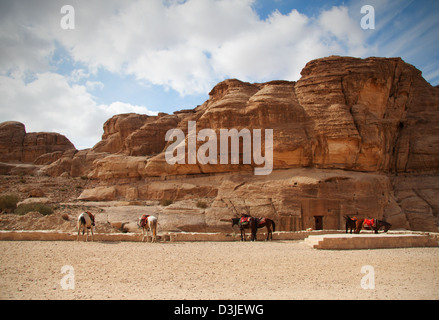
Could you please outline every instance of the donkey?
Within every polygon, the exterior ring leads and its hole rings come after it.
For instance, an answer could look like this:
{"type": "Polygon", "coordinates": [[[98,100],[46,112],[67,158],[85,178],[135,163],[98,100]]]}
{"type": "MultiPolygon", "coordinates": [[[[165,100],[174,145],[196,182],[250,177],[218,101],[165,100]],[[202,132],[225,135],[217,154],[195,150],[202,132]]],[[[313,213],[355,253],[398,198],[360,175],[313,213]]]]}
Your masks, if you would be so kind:
{"type": "Polygon", "coordinates": [[[262,228],[265,226],[267,230],[267,236],[265,240],[267,241],[272,240],[272,232],[276,231],[275,230],[275,223],[272,219],[266,218],[255,218],[256,222],[256,230],[251,229],[254,231],[254,240],[256,240],[256,235],[257,229],[262,228]]]}
{"type": "Polygon", "coordinates": [[[352,234],[352,232],[356,230],[356,218],[353,219],[349,217],[351,216],[345,215],[344,217],[346,221],[346,233],[348,233],[348,229],[350,230],[350,234],[352,234]]]}
{"type": "Polygon", "coordinates": [[[378,234],[378,229],[379,231],[381,227],[384,227],[384,233],[385,233],[390,229],[392,225],[389,223],[385,221],[376,219],[367,219],[363,218],[359,219],[353,218],[356,219],[356,228],[355,233],[359,234],[362,228],[373,230],[375,234],[378,234]]]}
{"type": "Polygon", "coordinates": [[[145,214],[140,217],[137,223],[138,227],[142,229],[142,242],[145,241],[145,236],[147,239],[148,233],[148,231],[151,230],[152,236],[151,242],[155,242],[156,240],[157,229],[158,219],[154,216],[145,214]]]}
{"type": "Polygon", "coordinates": [[[84,237],[85,229],[87,229],[87,233],[86,240],[84,241],[88,241],[89,229],[91,230],[92,240],[93,242],[94,240],[93,228],[95,227],[95,219],[94,215],[87,211],[88,212],[81,213],[78,218],[77,225],[78,232],[77,235],[77,241],[79,241],[79,236],[81,228],[82,230],[82,234],[84,237]]]}
{"type": "MultiPolygon", "coordinates": [[[[255,218],[250,216],[251,215],[243,214],[242,213],[241,218],[232,218],[232,229],[236,224],[240,228],[241,234],[241,241],[245,241],[246,236],[245,235],[245,229],[250,229],[253,231],[251,227],[253,222],[255,218]]],[[[253,242],[253,236],[251,239],[252,239],[253,242]]]]}
{"type": "Polygon", "coordinates": [[[245,241],[245,229],[251,229],[251,241],[257,241],[256,237],[257,229],[265,227],[267,228],[267,237],[265,241],[272,240],[272,232],[275,231],[275,222],[268,218],[258,218],[252,217],[246,214],[242,214],[241,218],[232,218],[232,229],[236,225],[238,225],[240,229],[241,233],[241,241],[245,241]]]}

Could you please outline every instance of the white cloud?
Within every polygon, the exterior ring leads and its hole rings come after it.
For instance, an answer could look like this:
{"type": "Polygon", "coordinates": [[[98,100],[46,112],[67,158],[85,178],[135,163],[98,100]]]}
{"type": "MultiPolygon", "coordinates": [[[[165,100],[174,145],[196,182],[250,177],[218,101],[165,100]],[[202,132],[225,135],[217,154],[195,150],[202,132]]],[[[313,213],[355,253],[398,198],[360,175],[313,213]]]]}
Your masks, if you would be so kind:
{"type": "Polygon", "coordinates": [[[221,70],[228,75],[233,75],[243,80],[254,81],[264,81],[276,79],[299,80],[300,72],[307,62],[313,59],[333,54],[346,55],[359,55],[364,54],[365,50],[364,38],[359,25],[349,17],[348,8],[344,7],[333,7],[330,11],[324,11],[315,18],[310,18],[294,10],[287,15],[283,15],[278,12],[274,12],[264,21],[259,21],[256,28],[236,35],[219,47],[213,55],[215,68],[221,70]]]}
{"type": "Polygon", "coordinates": [[[329,10],[322,13],[318,21],[323,35],[336,37],[333,42],[338,45],[343,45],[347,48],[346,52],[355,55],[361,55],[365,53],[364,47],[365,41],[365,32],[361,28],[358,21],[353,20],[349,15],[348,8],[343,6],[339,7],[333,7],[329,10]]]}
{"type": "Polygon", "coordinates": [[[48,69],[49,65],[48,57],[52,54],[55,47],[52,41],[42,29],[46,29],[43,16],[47,13],[41,7],[35,6],[35,1],[29,3],[21,1],[2,1],[0,4],[0,39],[1,43],[0,50],[0,72],[11,72],[22,75],[26,72],[33,71],[43,71],[48,69]]]}
{"type": "Polygon", "coordinates": [[[267,20],[261,20],[252,8],[255,0],[232,0],[146,1],[118,1],[98,0],[86,3],[76,0],[70,3],[75,9],[75,30],[64,30],[58,25],[62,16],[59,2],[47,0],[39,3],[18,1],[19,5],[8,9],[16,12],[7,15],[2,23],[8,30],[18,16],[21,20],[15,24],[15,35],[2,37],[9,41],[11,46],[4,50],[7,57],[17,57],[8,59],[9,66],[16,65],[25,70],[25,60],[33,65],[29,67],[41,72],[41,68],[37,68],[38,63],[46,65],[54,51],[54,43],[60,44],[70,53],[73,59],[87,66],[89,70],[81,70],[71,76],[81,78],[89,72],[95,72],[100,67],[114,73],[133,75],[136,79],[175,90],[182,95],[206,93],[217,82],[228,77],[236,77],[246,80],[297,79],[305,63],[311,59],[327,54],[363,54],[363,38],[359,25],[350,18],[347,7],[334,7],[328,11],[323,11],[318,18],[310,18],[294,10],[286,16],[274,11],[267,20]],[[23,40],[31,38],[30,47],[23,40]]]}
{"type": "Polygon", "coordinates": [[[303,45],[311,40],[312,36],[312,28],[309,28],[309,19],[305,16],[300,14],[296,11],[292,11],[289,15],[282,15],[277,12],[273,13],[266,21],[260,21],[249,30],[244,30],[227,40],[213,52],[213,63],[216,70],[220,70],[224,75],[236,77],[243,80],[264,81],[275,79],[284,79],[297,80],[301,69],[311,56],[315,56],[317,52],[309,51],[304,51],[300,52],[303,45]]]}
{"type": "Polygon", "coordinates": [[[69,77],[69,80],[76,83],[83,79],[86,79],[90,77],[90,72],[82,68],[78,69],[74,69],[71,73],[69,77]]]}
{"type": "Polygon", "coordinates": [[[101,89],[101,91],[104,87],[104,83],[103,83],[99,81],[91,81],[87,80],[85,84],[86,88],[91,91],[98,89],[101,89]]]}
{"type": "Polygon", "coordinates": [[[225,78],[236,77],[245,80],[261,81],[275,79],[298,79],[300,71],[308,60],[328,54],[351,54],[360,55],[364,52],[362,31],[358,23],[352,20],[346,7],[333,7],[330,11],[325,11],[316,19],[312,19],[294,10],[286,16],[274,11],[267,20],[261,20],[252,8],[253,0],[236,1],[232,0],[191,0],[185,2],[169,1],[164,4],[160,1],[125,1],[121,3],[106,3],[103,10],[99,10],[98,15],[91,15],[93,8],[87,7],[88,14],[81,5],[76,10],[77,28],[72,31],[56,29],[54,33],[60,43],[69,48],[74,59],[94,68],[102,67],[112,72],[132,75],[137,79],[175,90],[183,95],[207,93],[215,83],[225,78]]]}
{"type": "Polygon", "coordinates": [[[114,102],[109,105],[99,105],[98,108],[108,115],[108,114],[113,115],[125,113],[131,113],[129,112],[143,114],[153,116],[158,114],[158,112],[148,110],[145,106],[132,105],[128,103],[124,103],[119,101],[115,101],[117,102],[114,102]]]}
{"type": "Polygon", "coordinates": [[[91,147],[100,140],[103,124],[107,119],[116,114],[132,112],[152,115],[156,114],[145,107],[132,105],[128,103],[116,102],[106,105],[98,105],[85,86],[73,84],[69,84],[68,79],[59,74],[47,72],[36,75],[36,79],[26,84],[22,78],[14,78],[6,76],[0,76],[0,118],[0,122],[11,120],[23,122],[26,126],[28,132],[48,131],[59,132],[68,138],[80,149],[91,147]]]}

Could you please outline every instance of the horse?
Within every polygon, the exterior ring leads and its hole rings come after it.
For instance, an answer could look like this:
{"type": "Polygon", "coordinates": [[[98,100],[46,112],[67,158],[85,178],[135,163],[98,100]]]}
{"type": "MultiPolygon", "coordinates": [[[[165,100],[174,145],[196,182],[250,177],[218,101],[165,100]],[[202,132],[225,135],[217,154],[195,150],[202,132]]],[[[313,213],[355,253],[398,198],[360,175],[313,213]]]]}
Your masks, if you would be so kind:
{"type": "Polygon", "coordinates": [[[248,215],[244,214],[242,214],[241,218],[232,218],[232,228],[236,225],[238,225],[240,229],[241,233],[241,241],[245,241],[245,229],[249,229],[252,222],[254,218],[248,215]]]}
{"type": "Polygon", "coordinates": [[[254,234],[254,240],[256,240],[256,235],[257,229],[265,227],[267,228],[267,236],[265,240],[268,241],[268,240],[272,240],[272,232],[276,231],[275,230],[275,223],[272,219],[266,218],[255,218],[256,224],[256,230],[254,234]]]}
{"type": "Polygon", "coordinates": [[[356,228],[356,220],[352,219],[347,215],[344,216],[344,217],[346,221],[346,233],[348,233],[348,229],[350,229],[350,234],[352,234],[353,229],[355,232],[356,228]]]}
{"type": "Polygon", "coordinates": [[[355,233],[359,234],[362,228],[374,230],[374,234],[378,234],[378,230],[382,227],[384,227],[384,231],[385,233],[391,228],[391,224],[385,221],[376,219],[363,219],[365,218],[358,219],[354,217],[354,219],[352,219],[356,221],[356,228],[355,233]]]}
{"type": "Polygon", "coordinates": [[[240,228],[241,232],[241,241],[245,241],[245,229],[251,228],[252,234],[251,240],[254,241],[256,240],[256,235],[257,229],[265,227],[267,228],[267,236],[266,240],[272,240],[272,232],[275,231],[275,223],[272,219],[266,218],[255,218],[248,215],[243,214],[241,218],[232,218],[232,227],[237,224],[240,228]]]}
{"type": "Polygon", "coordinates": [[[87,233],[86,240],[84,241],[88,241],[89,229],[91,230],[92,240],[93,242],[94,240],[93,228],[95,227],[95,219],[94,215],[87,211],[85,212],[80,214],[78,218],[77,225],[78,232],[77,235],[77,241],[79,241],[79,236],[81,228],[82,228],[82,235],[84,235],[85,231],[85,229],[87,229],[87,233]]]}
{"type": "Polygon", "coordinates": [[[157,217],[151,215],[147,215],[145,214],[140,217],[137,223],[138,227],[142,229],[142,243],[145,239],[145,235],[147,239],[148,233],[148,231],[151,231],[152,235],[151,243],[156,241],[157,227],[158,221],[157,217]]]}

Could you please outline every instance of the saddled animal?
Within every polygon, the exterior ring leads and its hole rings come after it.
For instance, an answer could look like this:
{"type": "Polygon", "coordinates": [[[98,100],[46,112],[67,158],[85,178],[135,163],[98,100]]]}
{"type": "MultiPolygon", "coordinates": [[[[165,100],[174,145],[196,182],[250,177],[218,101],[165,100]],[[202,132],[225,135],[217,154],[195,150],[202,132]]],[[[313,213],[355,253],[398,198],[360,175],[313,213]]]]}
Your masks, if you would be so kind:
{"type": "Polygon", "coordinates": [[[252,233],[251,234],[251,240],[254,241],[256,240],[256,235],[257,229],[265,227],[267,228],[267,236],[266,240],[272,240],[272,232],[275,231],[275,223],[272,219],[266,218],[258,218],[252,217],[248,215],[243,214],[240,218],[232,218],[232,227],[236,225],[240,226],[241,236],[241,241],[245,241],[245,229],[250,229],[252,233]]]}
{"type": "Polygon", "coordinates": [[[252,229],[252,237],[254,238],[254,242],[256,240],[256,236],[257,230],[258,229],[265,227],[267,228],[267,236],[265,240],[268,241],[268,240],[272,240],[272,234],[275,230],[275,223],[272,219],[266,218],[255,218],[255,225],[256,229],[252,229]]]}
{"type": "Polygon", "coordinates": [[[378,230],[380,230],[383,226],[385,234],[391,227],[391,224],[383,220],[373,219],[366,219],[364,218],[358,219],[354,217],[353,219],[356,219],[356,228],[355,233],[359,234],[362,228],[373,230],[375,234],[378,234],[378,230]]]}
{"type": "Polygon", "coordinates": [[[152,235],[151,243],[156,241],[157,229],[158,220],[157,217],[151,215],[147,215],[145,214],[140,217],[137,224],[142,230],[142,241],[144,241],[148,236],[148,231],[151,231],[152,235]]]}
{"type": "Polygon", "coordinates": [[[93,230],[95,226],[95,219],[94,215],[87,211],[88,212],[81,213],[78,218],[77,225],[78,232],[77,233],[77,241],[79,241],[79,236],[81,228],[82,229],[82,233],[83,237],[86,229],[87,231],[87,235],[85,241],[88,241],[89,230],[91,230],[92,240],[93,242],[94,240],[94,235],[93,230]]]}
{"type": "Polygon", "coordinates": [[[352,232],[356,230],[356,218],[355,220],[351,218],[347,215],[344,216],[344,217],[346,221],[346,233],[348,233],[348,229],[350,230],[350,234],[352,234],[352,232]]]}
{"type": "Polygon", "coordinates": [[[240,229],[241,233],[241,241],[245,241],[246,236],[245,235],[245,229],[250,229],[251,223],[252,223],[254,218],[248,215],[244,214],[242,214],[241,218],[232,218],[232,229],[237,224],[240,229]]]}

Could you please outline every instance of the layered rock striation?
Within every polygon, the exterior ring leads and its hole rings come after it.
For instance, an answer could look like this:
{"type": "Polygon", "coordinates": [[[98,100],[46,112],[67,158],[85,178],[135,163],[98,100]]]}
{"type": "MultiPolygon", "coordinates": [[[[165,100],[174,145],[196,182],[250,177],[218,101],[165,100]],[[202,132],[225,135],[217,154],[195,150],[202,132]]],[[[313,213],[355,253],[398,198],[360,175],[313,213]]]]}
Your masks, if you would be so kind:
{"type": "MultiPolygon", "coordinates": [[[[438,90],[423,79],[419,70],[398,58],[373,58],[363,59],[334,56],[310,61],[302,71],[302,77],[298,82],[276,81],[259,84],[252,84],[233,79],[225,80],[213,88],[207,101],[193,110],[155,116],[128,114],[115,116],[105,123],[102,140],[90,151],[96,153],[110,153],[112,157],[100,159],[99,166],[90,169],[91,177],[116,179],[128,176],[135,178],[156,177],[172,175],[229,172],[251,170],[256,165],[234,165],[188,164],[186,154],[186,164],[169,165],[165,160],[164,149],[170,144],[165,141],[165,135],[168,130],[178,128],[187,134],[188,121],[196,121],[198,132],[205,128],[213,129],[217,133],[219,146],[219,129],[273,129],[273,153],[274,169],[302,167],[311,167],[387,173],[413,173],[436,172],[439,168],[439,141],[438,90]],[[114,155],[129,163],[125,173],[115,162],[114,155]],[[144,157],[137,161],[129,157],[144,157]]],[[[197,147],[204,143],[199,141],[197,147]]]]}
{"type": "Polygon", "coordinates": [[[73,155],[76,149],[72,143],[64,136],[58,133],[48,132],[35,132],[27,133],[25,129],[25,125],[19,122],[13,121],[0,123],[0,164],[0,168],[3,173],[26,171],[32,172],[37,168],[31,165],[48,165],[58,160],[65,154],[73,155]]]}

